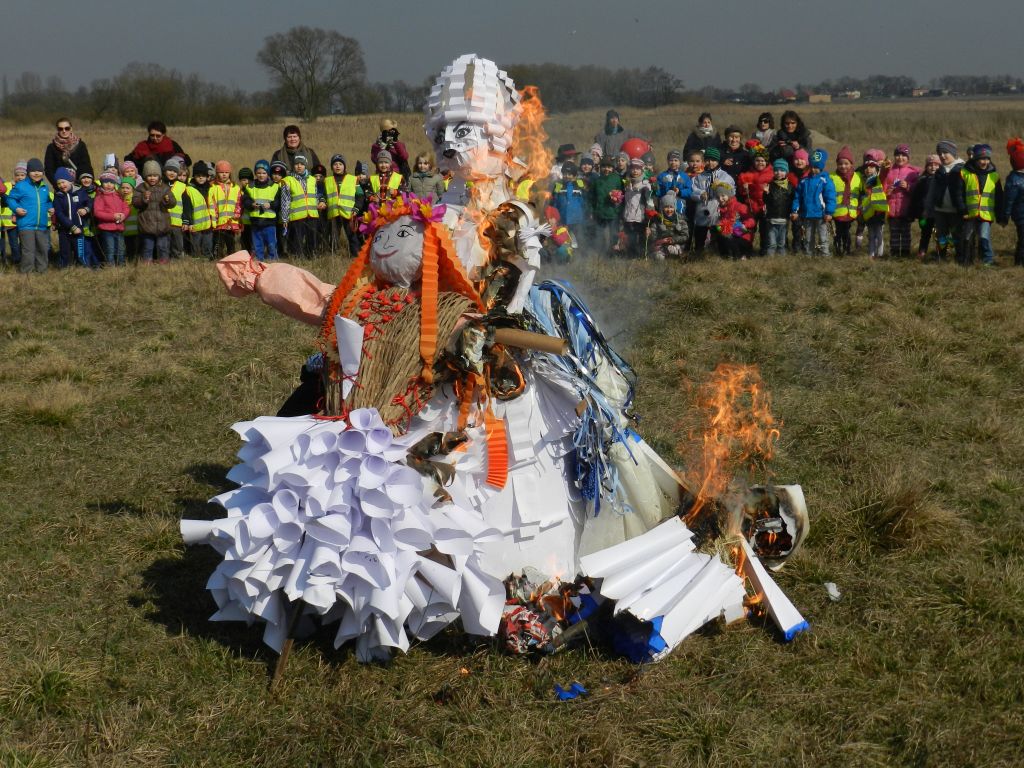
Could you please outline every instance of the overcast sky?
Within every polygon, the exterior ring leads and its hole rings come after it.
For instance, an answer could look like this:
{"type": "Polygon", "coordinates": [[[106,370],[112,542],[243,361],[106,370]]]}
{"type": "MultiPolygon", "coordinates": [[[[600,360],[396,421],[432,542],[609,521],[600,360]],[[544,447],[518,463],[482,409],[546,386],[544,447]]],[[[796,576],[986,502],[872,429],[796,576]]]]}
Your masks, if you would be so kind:
{"type": "Polygon", "coordinates": [[[420,82],[459,54],[474,52],[503,64],[546,62],[636,67],[659,66],[681,78],[687,87],[734,87],[750,81],[773,88],[850,75],[908,75],[920,81],[945,74],[1007,74],[1024,77],[1019,0],[932,0],[912,3],[907,0],[710,2],[655,0],[504,0],[500,2],[372,0],[326,2],[283,0],[178,0],[156,4],[110,0],[0,0],[4,32],[0,50],[0,69],[12,81],[25,70],[60,76],[69,88],[114,74],[130,61],[154,62],[247,90],[265,89],[270,81],[254,57],[266,35],[302,24],[333,29],[362,42],[369,80],[420,82]]]}

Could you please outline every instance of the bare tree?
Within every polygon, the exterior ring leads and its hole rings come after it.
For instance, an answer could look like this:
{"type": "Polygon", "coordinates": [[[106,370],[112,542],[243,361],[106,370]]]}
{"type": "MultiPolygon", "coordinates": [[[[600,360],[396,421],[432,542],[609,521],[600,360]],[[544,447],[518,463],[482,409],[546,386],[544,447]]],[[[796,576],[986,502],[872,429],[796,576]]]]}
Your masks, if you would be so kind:
{"type": "Polygon", "coordinates": [[[343,103],[345,90],[363,84],[365,77],[365,64],[359,42],[337,32],[300,26],[285,32],[267,36],[256,60],[269,71],[274,82],[304,120],[313,120],[326,109],[333,100],[340,99],[343,103]]]}

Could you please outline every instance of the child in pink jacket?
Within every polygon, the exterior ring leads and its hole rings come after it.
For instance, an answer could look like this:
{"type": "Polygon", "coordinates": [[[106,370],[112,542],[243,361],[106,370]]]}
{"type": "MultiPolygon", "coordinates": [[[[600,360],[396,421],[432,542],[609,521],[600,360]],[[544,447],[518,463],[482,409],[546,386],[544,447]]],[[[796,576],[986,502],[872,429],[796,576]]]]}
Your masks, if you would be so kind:
{"type": "Polygon", "coordinates": [[[119,191],[120,179],[112,172],[105,171],[100,177],[100,187],[93,202],[93,217],[97,224],[100,244],[107,266],[125,266],[125,222],[131,210],[119,191]]]}
{"type": "Polygon", "coordinates": [[[910,216],[911,189],[919,176],[920,169],[910,164],[910,147],[906,144],[900,144],[895,147],[892,163],[883,172],[883,186],[888,204],[888,217],[890,232],[890,252],[893,258],[908,258],[911,254],[912,243],[911,238],[911,228],[912,220],[910,216]]]}

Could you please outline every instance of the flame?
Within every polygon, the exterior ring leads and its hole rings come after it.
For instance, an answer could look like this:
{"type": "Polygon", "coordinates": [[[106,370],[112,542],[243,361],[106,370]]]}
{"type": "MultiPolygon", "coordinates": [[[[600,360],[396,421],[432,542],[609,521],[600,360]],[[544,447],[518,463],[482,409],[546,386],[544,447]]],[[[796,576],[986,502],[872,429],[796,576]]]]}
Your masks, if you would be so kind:
{"type": "Polygon", "coordinates": [[[721,496],[726,490],[736,468],[742,464],[751,471],[759,461],[770,459],[779,435],[775,420],[770,412],[770,397],[764,388],[757,366],[723,363],[718,366],[710,379],[700,390],[699,403],[707,421],[702,440],[700,457],[686,474],[685,481],[696,497],[685,519],[688,524],[693,522],[711,499],[721,496]]]}
{"type": "Polygon", "coordinates": [[[543,126],[547,116],[537,87],[529,84],[519,92],[520,98],[518,121],[515,127],[510,151],[513,157],[522,159],[526,165],[525,176],[539,183],[546,181],[555,155],[545,146],[548,136],[543,126]]]}

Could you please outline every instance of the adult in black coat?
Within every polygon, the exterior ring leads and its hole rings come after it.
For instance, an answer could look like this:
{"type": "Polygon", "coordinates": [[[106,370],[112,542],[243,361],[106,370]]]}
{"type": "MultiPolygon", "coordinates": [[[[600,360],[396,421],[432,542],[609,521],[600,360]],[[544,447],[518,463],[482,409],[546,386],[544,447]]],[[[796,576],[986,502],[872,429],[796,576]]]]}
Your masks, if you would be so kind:
{"type": "Polygon", "coordinates": [[[66,168],[73,172],[77,177],[84,173],[93,174],[93,168],[86,143],[76,136],[73,130],[73,125],[70,119],[63,117],[55,122],[56,133],[53,139],[46,147],[44,159],[44,173],[52,188],[55,188],[55,173],[60,168],[66,168]]]}
{"type": "Polygon", "coordinates": [[[704,152],[711,148],[715,148],[721,153],[723,146],[722,139],[713,127],[712,116],[708,111],[700,114],[694,129],[689,135],[685,143],[683,153],[683,158],[689,158],[692,152],[697,150],[704,152]]]}
{"type": "Polygon", "coordinates": [[[782,113],[780,121],[780,129],[776,132],[773,143],[769,150],[770,160],[783,159],[789,162],[797,149],[805,149],[809,155],[812,151],[812,142],[810,133],[797,113],[791,109],[782,113]]]}

